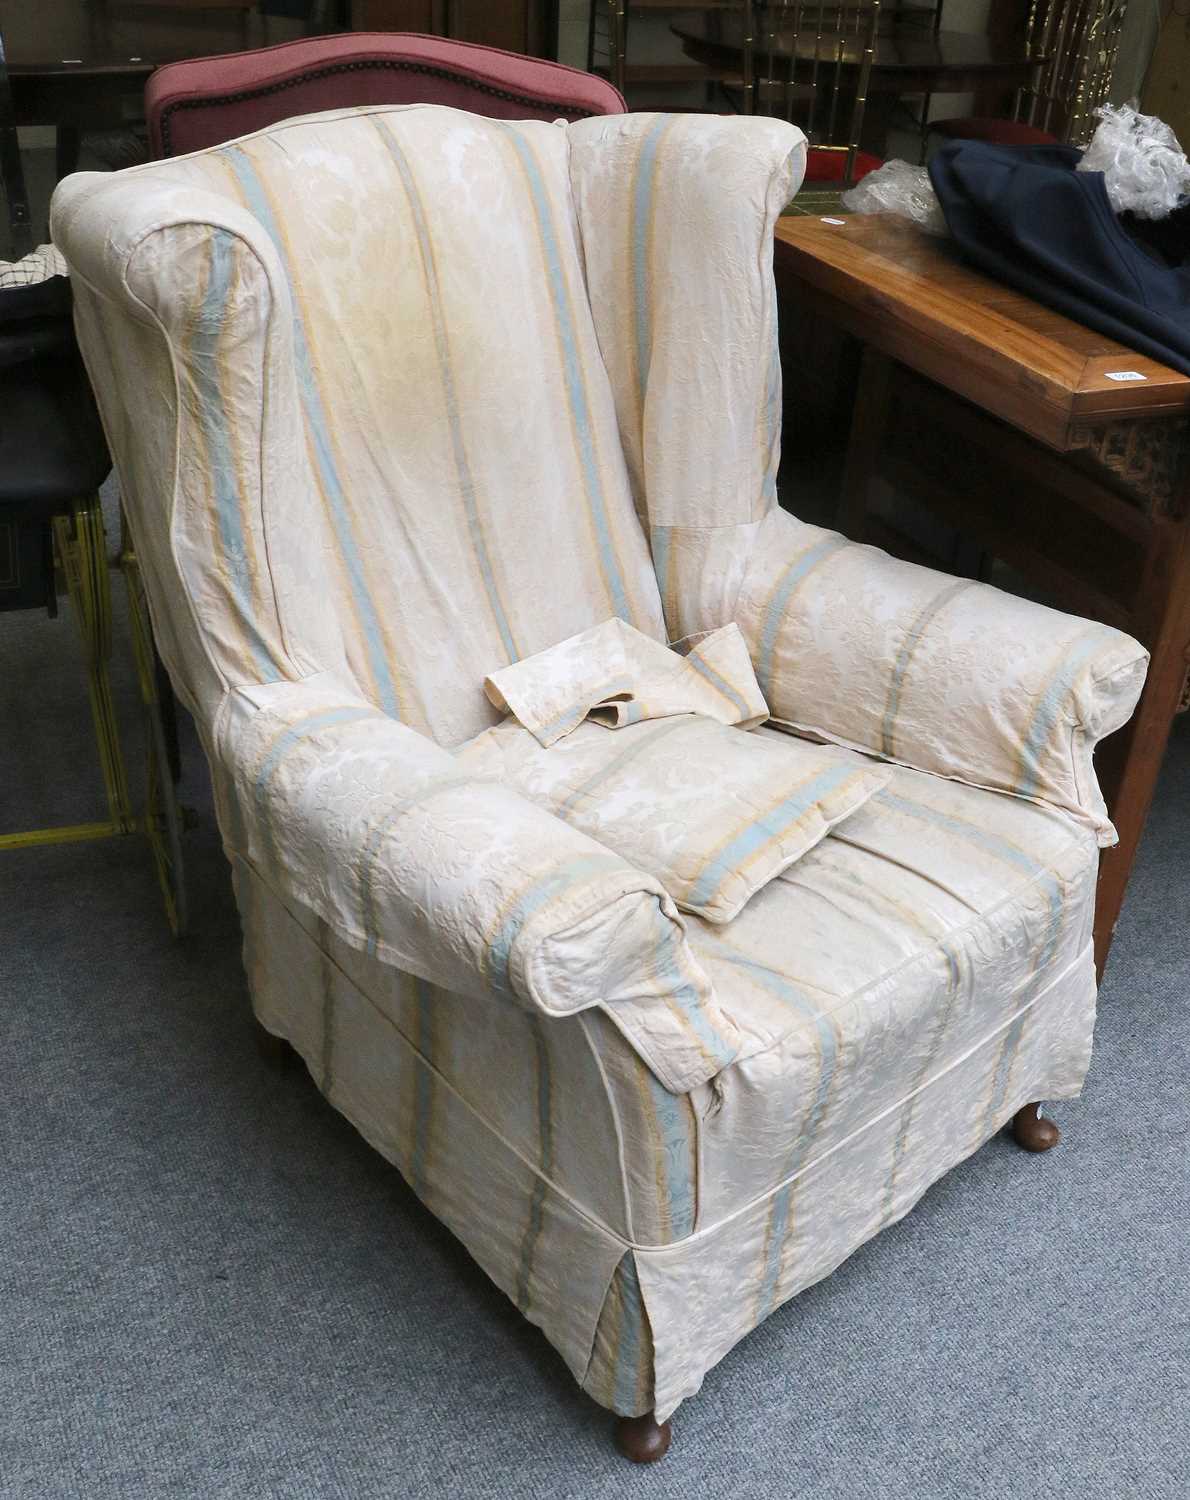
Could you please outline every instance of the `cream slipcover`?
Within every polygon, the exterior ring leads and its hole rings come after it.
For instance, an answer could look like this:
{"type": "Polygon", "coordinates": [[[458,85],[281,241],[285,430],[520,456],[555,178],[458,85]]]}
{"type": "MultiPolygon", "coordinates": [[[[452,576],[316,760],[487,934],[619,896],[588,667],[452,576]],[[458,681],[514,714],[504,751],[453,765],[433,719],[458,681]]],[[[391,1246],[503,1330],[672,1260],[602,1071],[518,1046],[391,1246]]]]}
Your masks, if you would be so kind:
{"type": "Polygon", "coordinates": [[[1089,760],[1094,739],[1128,717],[1144,677],[1145,652],[1121,633],[910,566],[800,523],[775,505],[781,395],[770,262],[773,221],[804,169],[801,133],[772,119],[633,115],[562,124],[495,122],[433,106],[341,112],[287,123],[221,148],[108,176],[76,175],[57,190],[52,229],[73,273],[78,325],[132,520],[162,652],[210,756],[258,1018],[297,1047],[326,1096],[384,1153],[558,1350],[586,1391],[621,1414],[671,1413],[730,1346],[776,1306],[828,1272],[1029,1101],[1077,1094],[1088,1066],[1095,1001],[1091,935],[1098,844],[1112,837],[1089,760]],[[721,926],[679,914],[659,881],[454,752],[497,721],[484,679],[615,615],[659,642],[739,624],[773,716],[821,736],[841,769],[890,762],[888,783],[721,926]]]}

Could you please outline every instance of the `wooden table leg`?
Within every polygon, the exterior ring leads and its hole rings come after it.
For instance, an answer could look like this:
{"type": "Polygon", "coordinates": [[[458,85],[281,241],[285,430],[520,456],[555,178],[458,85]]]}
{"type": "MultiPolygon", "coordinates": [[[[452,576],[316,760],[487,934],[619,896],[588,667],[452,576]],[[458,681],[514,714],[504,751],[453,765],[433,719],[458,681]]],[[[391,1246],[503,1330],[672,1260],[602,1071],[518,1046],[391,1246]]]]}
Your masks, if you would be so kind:
{"type": "Polygon", "coordinates": [[[851,426],[838,520],[839,528],[852,541],[863,541],[871,481],[878,468],[879,454],[886,428],[893,361],[869,345],[863,351],[851,426]]]}
{"type": "Polygon", "coordinates": [[[1152,653],[1145,688],[1132,721],[1104,746],[1103,771],[1110,813],[1119,835],[1118,845],[1102,854],[1097,893],[1095,935],[1096,964],[1102,973],[1121,908],[1130,872],[1156,787],[1173,720],[1186,679],[1190,646],[1190,476],[1187,472],[1174,514],[1155,524],[1132,631],[1152,653]]]}
{"type": "Polygon", "coordinates": [[[59,124],[56,128],[56,160],[55,164],[56,180],[59,181],[77,171],[81,148],[82,132],[79,126],[71,124],[59,124]]]}

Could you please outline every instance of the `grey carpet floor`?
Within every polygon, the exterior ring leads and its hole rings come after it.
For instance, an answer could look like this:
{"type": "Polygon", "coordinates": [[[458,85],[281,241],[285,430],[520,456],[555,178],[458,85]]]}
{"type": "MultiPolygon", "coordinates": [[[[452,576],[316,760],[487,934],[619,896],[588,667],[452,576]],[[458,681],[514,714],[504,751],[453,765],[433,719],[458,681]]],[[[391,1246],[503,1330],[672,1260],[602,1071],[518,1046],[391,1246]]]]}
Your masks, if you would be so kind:
{"type": "MultiPolygon", "coordinates": [[[[262,1068],[252,1048],[236,918],[196,753],[189,747],[185,795],[205,816],[186,840],[195,913],[191,937],[174,944],[166,934],[145,849],[134,839],[2,855],[0,873],[0,1495],[4,1499],[371,1500],[375,1497],[736,1497],[911,1500],[1187,1500],[1190,1484],[1190,721],[1179,724],[1104,986],[1095,1062],[1084,1099],[1055,1109],[1065,1137],[1057,1152],[1033,1160],[998,1138],[931,1191],[916,1211],[772,1318],[726,1358],[676,1416],[674,1451],[658,1469],[635,1471],[613,1454],[607,1417],[580,1393],[559,1360],[379,1158],[322,1101],[303,1071],[279,1078],[262,1068]]],[[[70,620],[0,615],[0,828],[95,816],[99,792],[70,620]]],[[[136,708],[123,670],[119,696],[133,740],[136,708]]]]}

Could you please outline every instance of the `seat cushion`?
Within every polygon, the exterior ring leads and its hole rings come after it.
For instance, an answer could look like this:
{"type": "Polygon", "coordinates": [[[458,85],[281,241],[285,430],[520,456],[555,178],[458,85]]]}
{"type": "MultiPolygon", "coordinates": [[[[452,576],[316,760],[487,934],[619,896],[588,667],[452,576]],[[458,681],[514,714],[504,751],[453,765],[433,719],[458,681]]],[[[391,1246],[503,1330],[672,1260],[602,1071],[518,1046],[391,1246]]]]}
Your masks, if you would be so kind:
{"type": "MultiPolygon", "coordinates": [[[[896,767],[887,786],[756,896],[726,929],[688,917],[693,948],[714,982],[719,1000],[748,1039],[737,1062],[721,1076],[721,1106],[704,1122],[699,1227],[789,1180],[857,1132],[873,1131],[873,1171],[890,1174],[905,1130],[926,1127],[914,1118],[915,1100],[960,1063],[974,1069],[969,1118],[949,1126],[969,1133],[975,1150],[1012,1091],[1014,1062],[1032,1013],[1042,1013],[1046,995],[1074,987],[1083,1009],[1062,1042],[1070,1047],[1069,1092],[1077,1091],[1089,1051],[1095,985],[1090,943],[1097,861],[1094,837],[1054,810],[896,767]]],[[[853,752],[832,749],[824,752],[847,760],[853,752]]]]}
{"type": "Polygon", "coordinates": [[[1020,121],[987,117],[956,117],[956,118],[930,122],[929,131],[953,139],[980,140],[1002,145],[1058,144],[1059,137],[1040,128],[1020,121]]]}
{"type": "MultiPolygon", "coordinates": [[[[847,158],[844,150],[809,147],[804,182],[810,184],[843,182],[847,158]]],[[[854,162],[852,180],[858,182],[869,173],[883,165],[883,159],[871,153],[857,150],[854,162]]]]}

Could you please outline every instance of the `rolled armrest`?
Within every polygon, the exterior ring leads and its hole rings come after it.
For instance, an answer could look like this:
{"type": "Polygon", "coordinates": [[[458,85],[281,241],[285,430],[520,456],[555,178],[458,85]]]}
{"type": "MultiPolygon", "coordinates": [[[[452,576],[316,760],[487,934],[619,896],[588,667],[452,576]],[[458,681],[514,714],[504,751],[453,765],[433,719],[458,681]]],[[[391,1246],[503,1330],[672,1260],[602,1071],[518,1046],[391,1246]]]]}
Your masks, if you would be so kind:
{"type": "Polygon", "coordinates": [[[314,910],[346,943],[455,993],[484,997],[495,990],[530,1011],[554,1017],[600,1005],[667,1089],[682,1094],[729,1064],[741,1040],[688,946],[683,922],[660,883],[499,782],[477,779],[448,751],[382,713],[326,673],[307,679],[232,690],[223,701],[214,729],[220,816],[226,843],[282,900],[314,910]]]}
{"type": "Polygon", "coordinates": [[[1019,598],[987,585],[916,566],[775,511],[759,530],[735,613],[750,648],[760,684],[775,720],[918,769],[1057,806],[1094,831],[1101,846],[1117,841],[1091,762],[1095,743],[1128,721],[1143,685],[1149,655],[1134,639],[1117,630],[1019,598]]]}

